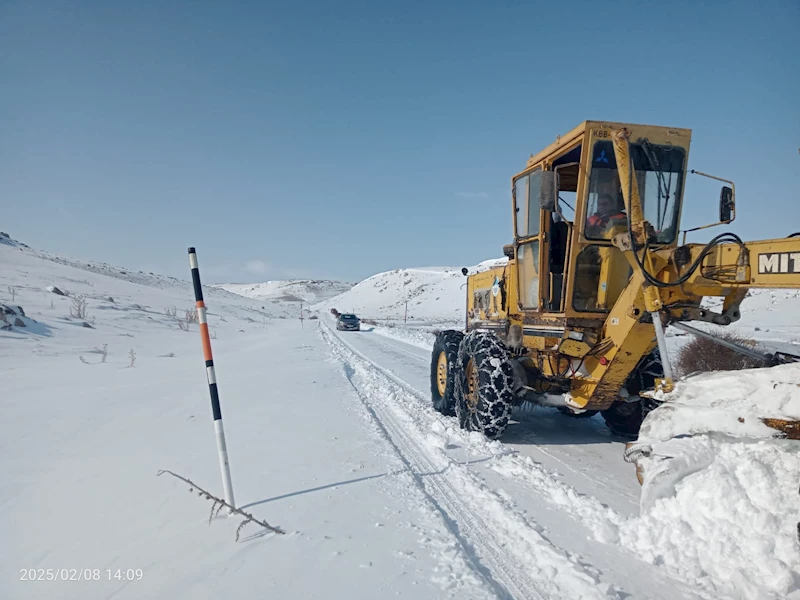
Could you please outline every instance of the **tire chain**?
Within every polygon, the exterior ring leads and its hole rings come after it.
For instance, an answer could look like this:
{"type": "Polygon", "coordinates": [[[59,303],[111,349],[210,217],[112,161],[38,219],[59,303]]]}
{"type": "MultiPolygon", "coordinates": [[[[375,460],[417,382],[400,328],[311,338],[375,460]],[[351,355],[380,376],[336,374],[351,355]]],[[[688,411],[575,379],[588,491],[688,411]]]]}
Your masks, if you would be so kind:
{"type": "Polygon", "coordinates": [[[460,346],[458,356],[455,396],[456,400],[456,415],[462,428],[474,431],[481,431],[488,439],[496,439],[500,437],[508,425],[514,398],[514,373],[509,361],[509,354],[503,343],[492,332],[472,331],[465,336],[460,346]],[[468,389],[466,367],[471,357],[478,373],[478,402],[474,412],[467,408],[466,394],[468,389]]]}

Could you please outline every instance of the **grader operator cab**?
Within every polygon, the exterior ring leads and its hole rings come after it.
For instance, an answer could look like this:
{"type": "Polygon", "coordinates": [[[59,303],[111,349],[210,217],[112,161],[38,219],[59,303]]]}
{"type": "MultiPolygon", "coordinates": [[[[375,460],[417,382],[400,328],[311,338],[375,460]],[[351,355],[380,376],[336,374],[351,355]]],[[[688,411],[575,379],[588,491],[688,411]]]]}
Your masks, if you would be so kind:
{"type": "MultiPolygon", "coordinates": [[[[710,335],[684,323],[691,320],[727,325],[740,319],[739,307],[750,288],[800,288],[800,239],[795,233],[787,238],[745,243],[734,233],[721,233],[706,244],[679,244],[679,229],[691,135],[690,129],[586,121],[528,160],[526,168],[512,179],[513,243],[504,247],[508,264],[468,276],[466,332],[447,330],[437,334],[431,361],[431,392],[434,407],[442,413],[456,416],[462,428],[483,432],[489,439],[499,438],[507,426],[512,407],[526,402],[555,407],[570,416],[589,416],[600,412],[611,430],[635,437],[646,413],[654,407],[653,391],[673,389],[672,373],[666,354],[665,328],[670,323],[698,335],[710,335]],[[724,297],[721,313],[701,307],[702,300],[710,296],[724,297]]],[[[721,189],[718,222],[695,229],[730,223],[735,217],[734,183],[721,189]]],[[[762,356],[766,365],[798,358],[779,354],[762,356]]]]}

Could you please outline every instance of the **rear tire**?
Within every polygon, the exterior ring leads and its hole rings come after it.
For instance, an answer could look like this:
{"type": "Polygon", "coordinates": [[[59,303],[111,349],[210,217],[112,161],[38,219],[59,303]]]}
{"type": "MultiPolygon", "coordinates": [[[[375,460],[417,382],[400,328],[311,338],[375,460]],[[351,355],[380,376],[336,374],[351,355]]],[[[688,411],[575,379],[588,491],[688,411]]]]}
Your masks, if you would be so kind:
{"type": "MultiPolygon", "coordinates": [[[[619,400],[601,414],[610,430],[620,436],[637,438],[642,423],[647,414],[658,406],[658,401],[644,398],[638,401],[628,403],[619,400]]],[[[639,363],[629,377],[626,387],[630,395],[638,395],[641,391],[654,389],[656,379],[664,376],[663,366],[658,349],[656,347],[651,353],[641,359],[639,363]]]]}
{"type": "Polygon", "coordinates": [[[477,331],[472,331],[465,336],[460,346],[457,365],[456,392],[456,414],[461,428],[471,431],[480,431],[489,439],[497,439],[502,435],[508,424],[515,397],[514,388],[514,374],[510,355],[504,344],[492,333],[477,331]]]}
{"type": "Polygon", "coordinates": [[[447,416],[454,416],[456,400],[455,395],[456,362],[457,364],[459,346],[464,335],[461,331],[447,330],[437,334],[432,351],[430,376],[432,403],[435,410],[447,416]],[[444,362],[444,371],[442,372],[441,358],[444,362]]]}
{"type": "Polygon", "coordinates": [[[644,416],[643,405],[642,401],[629,402],[617,401],[609,408],[601,412],[607,426],[612,432],[623,437],[636,438],[639,432],[644,416]]]}
{"type": "Polygon", "coordinates": [[[641,359],[639,363],[631,374],[626,385],[628,392],[633,395],[637,395],[643,390],[651,390],[655,388],[655,382],[656,378],[664,378],[664,373],[663,366],[658,348],[655,348],[647,355],[641,359]]]}

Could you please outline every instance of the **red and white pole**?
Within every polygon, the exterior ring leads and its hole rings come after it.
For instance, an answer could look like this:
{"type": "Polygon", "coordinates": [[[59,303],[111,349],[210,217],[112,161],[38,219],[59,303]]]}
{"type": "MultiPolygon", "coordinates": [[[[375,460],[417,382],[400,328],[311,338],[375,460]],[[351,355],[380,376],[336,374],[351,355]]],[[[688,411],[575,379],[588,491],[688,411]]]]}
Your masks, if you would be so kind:
{"type": "Polygon", "coordinates": [[[212,412],[222,478],[225,501],[231,506],[235,506],[228,455],[222,419],[216,376],[211,347],[211,342],[208,327],[206,308],[204,303],[198,263],[195,247],[188,248],[190,265],[197,307],[199,326],[204,354],[207,378],[211,400],[212,412]]]}

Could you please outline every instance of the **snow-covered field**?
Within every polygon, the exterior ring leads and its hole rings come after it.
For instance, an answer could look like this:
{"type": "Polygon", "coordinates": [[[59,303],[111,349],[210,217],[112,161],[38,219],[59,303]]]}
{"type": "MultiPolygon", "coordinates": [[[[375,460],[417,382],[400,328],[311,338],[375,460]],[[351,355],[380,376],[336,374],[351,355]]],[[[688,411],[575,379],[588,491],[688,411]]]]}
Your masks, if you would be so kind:
{"type": "MultiPolygon", "coordinates": [[[[640,492],[633,466],[622,460],[624,441],[611,435],[598,418],[572,420],[546,408],[518,413],[501,443],[459,430],[453,420],[434,412],[429,401],[430,336],[435,324],[462,321],[463,277],[458,269],[407,270],[376,276],[317,306],[320,319],[300,322],[291,299],[250,298],[207,287],[206,299],[237,504],[287,533],[266,535],[251,523],[235,542],[239,518],[222,515],[209,520],[210,503],[158,469],[171,469],[216,494],[222,493],[201,344],[195,323],[184,330],[180,318],[195,303],[190,283],[144,273],[132,273],[99,263],[78,263],[0,240],[0,303],[24,309],[24,326],[0,331],[4,460],[0,468],[1,598],[505,598],[800,598],[800,556],[795,533],[800,514],[798,443],[769,438],[751,407],[759,402],[786,417],[800,417],[800,372],[796,366],[729,374],[698,375],[681,383],[672,400],[688,412],[655,410],[643,435],[663,473],[658,494],[640,510],[640,492]],[[337,333],[326,310],[332,306],[396,324],[337,333]],[[723,434],[698,427],[713,412],[734,409],[738,417],[723,434]],[[400,326],[409,286],[418,290],[414,329],[400,326]],[[78,319],[69,313],[79,295],[85,296],[88,315],[78,319]],[[56,295],[49,285],[71,295],[56,295]]],[[[785,310],[797,297],[765,294],[765,315],[744,310],[743,322],[788,344],[796,340],[797,312],[785,310]]]]}

